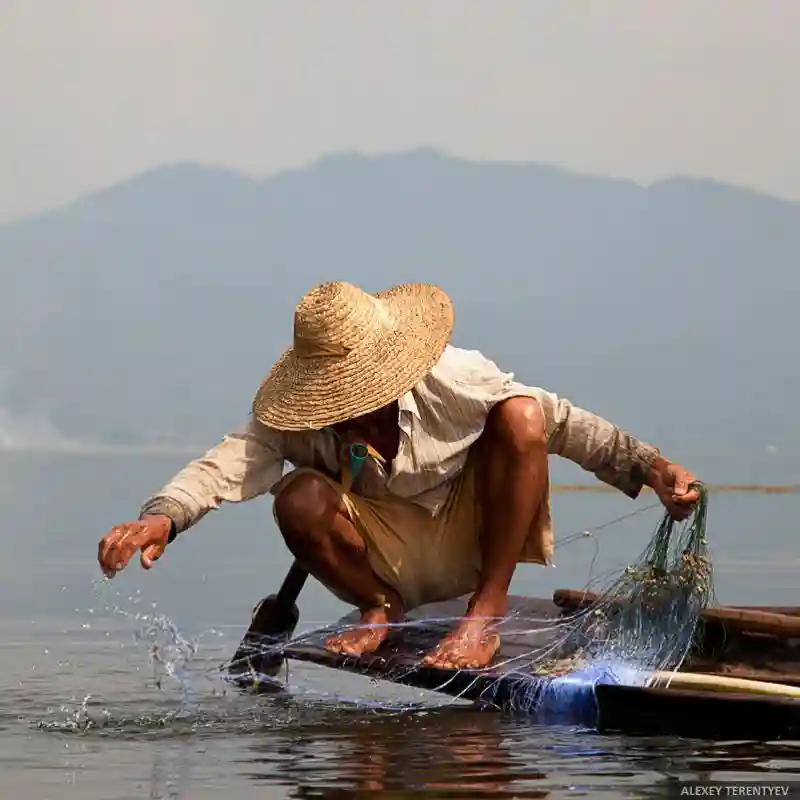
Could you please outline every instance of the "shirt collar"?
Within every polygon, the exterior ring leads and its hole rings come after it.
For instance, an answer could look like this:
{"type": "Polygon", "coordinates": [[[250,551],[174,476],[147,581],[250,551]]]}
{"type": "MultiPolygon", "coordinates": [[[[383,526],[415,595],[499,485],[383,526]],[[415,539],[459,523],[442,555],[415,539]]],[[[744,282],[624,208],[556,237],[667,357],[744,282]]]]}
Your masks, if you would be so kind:
{"type": "Polygon", "coordinates": [[[398,401],[400,416],[402,417],[404,413],[408,413],[417,418],[417,419],[421,419],[421,415],[412,389],[400,397],[398,401]]]}

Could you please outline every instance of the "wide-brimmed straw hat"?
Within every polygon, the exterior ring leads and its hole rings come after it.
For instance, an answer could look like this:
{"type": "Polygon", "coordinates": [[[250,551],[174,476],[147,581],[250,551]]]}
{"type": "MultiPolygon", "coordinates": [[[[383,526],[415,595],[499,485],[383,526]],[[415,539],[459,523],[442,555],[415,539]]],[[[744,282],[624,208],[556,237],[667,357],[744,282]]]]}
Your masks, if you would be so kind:
{"type": "Polygon", "coordinates": [[[266,426],[282,430],[319,429],[372,412],[398,399],[422,379],[439,360],[449,340],[454,324],[454,312],[451,300],[443,290],[431,284],[403,284],[372,295],[347,282],[329,282],[314,288],[303,297],[295,309],[293,346],[284,352],[259,389],[253,403],[253,415],[266,426]]]}

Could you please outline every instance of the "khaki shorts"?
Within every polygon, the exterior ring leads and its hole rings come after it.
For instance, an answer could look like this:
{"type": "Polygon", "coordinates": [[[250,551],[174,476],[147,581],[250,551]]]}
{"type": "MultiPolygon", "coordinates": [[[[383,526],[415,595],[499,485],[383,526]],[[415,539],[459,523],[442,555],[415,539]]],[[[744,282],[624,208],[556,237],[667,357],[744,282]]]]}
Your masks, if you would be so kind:
{"type": "MultiPolygon", "coordinates": [[[[310,472],[325,480],[337,493],[348,516],[365,543],[369,563],[376,576],[399,594],[407,610],[429,603],[452,599],[472,592],[477,588],[482,562],[480,537],[481,525],[481,506],[477,483],[477,465],[471,456],[454,484],[443,507],[435,517],[422,506],[395,495],[386,495],[380,498],[367,498],[347,490],[344,485],[323,472],[310,468],[298,468],[285,475],[272,490],[277,497],[299,474],[310,472]]],[[[520,562],[549,564],[553,548],[548,485],[543,505],[533,523],[520,562]]]]}

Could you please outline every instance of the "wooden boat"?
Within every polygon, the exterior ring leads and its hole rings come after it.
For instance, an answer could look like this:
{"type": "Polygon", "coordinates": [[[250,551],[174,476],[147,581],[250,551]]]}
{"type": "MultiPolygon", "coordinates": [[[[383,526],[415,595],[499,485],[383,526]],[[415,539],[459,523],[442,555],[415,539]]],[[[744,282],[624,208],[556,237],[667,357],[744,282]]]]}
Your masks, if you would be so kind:
{"type": "MultiPolygon", "coordinates": [[[[770,607],[723,607],[703,611],[696,647],[679,672],[660,676],[655,686],[638,686],[598,683],[594,688],[593,719],[580,722],[603,732],[753,740],[800,738],[800,608],[770,607]]],[[[432,649],[465,610],[464,599],[428,605],[408,616],[419,624],[393,631],[375,654],[359,658],[332,653],[323,647],[327,632],[289,643],[284,652],[286,659],[312,663],[473,701],[484,708],[512,711],[518,708],[519,693],[524,689],[525,654],[546,644],[553,635],[547,623],[590,605],[595,596],[577,590],[558,590],[551,600],[511,596],[509,619],[500,630],[502,643],[491,667],[483,670],[446,671],[421,665],[421,656],[432,649]]],[[[252,673],[240,672],[230,677],[242,688],[275,691],[275,681],[258,682],[252,673]]],[[[355,613],[340,619],[339,627],[357,622],[355,613]]],[[[258,656],[249,659],[258,679],[258,656]]]]}

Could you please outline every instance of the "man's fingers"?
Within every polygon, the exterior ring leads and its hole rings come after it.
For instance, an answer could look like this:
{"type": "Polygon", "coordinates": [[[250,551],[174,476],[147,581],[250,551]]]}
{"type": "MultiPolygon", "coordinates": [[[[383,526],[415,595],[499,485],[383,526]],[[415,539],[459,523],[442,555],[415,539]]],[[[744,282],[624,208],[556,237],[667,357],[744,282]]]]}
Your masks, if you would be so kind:
{"type": "Polygon", "coordinates": [[[689,506],[693,505],[699,501],[699,495],[698,491],[694,489],[683,494],[673,496],[673,501],[680,506],[689,506]]]}
{"type": "Polygon", "coordinates": [[[166,537],[160,526],[138,521],[117,526],[98,544],[98,560],[106,577],[112,577],[126,566],[137,551],[141,551],[141,564],[146,569],[150,569],[155,561],[163,555],[166,545],[166,537]]]}
{"type": "Polygon", "coordinates": [[[128,527],[124,527],[114,530],[101,544],[100,559],[104,569],[116,572],[122,570],[139,547],[142,537],[142,532],[128,527]]]}
{"type": "Polygon", "coordinates": [[[687,494],[697,499],[700,497],[696,490],[689,491],[689,487],[696,482],[695,476],[690,472],[684,469],[679,467],[671,469],[673,480],[672,494],[675,498],[688,496],[687,494]]]}
{"type": "Polygon", "coordinates": [[[699,495],[695,489],[686,494],[665,499],[664,504],[669,514],[676,520],[685,520],[694,510],[699,499],[699,495]]]}
{"type": "Polygon", "coordinates": [[[98,548],[98,560],[101,566],[105,570],[113,570],[113,565],[112,560],[113,550],[123,535],[124,531],[120,529],[113,529],[110,534],[100,541],[98,548]]]}
{"type": "Polygon", "coordinates": [[[672,518],[679,520],[686,519],[696,506],[700,499],[700,492],[695,488],[689,488],[698,481],[693,474],[677,464],[669,464],[658,476],[654,487],[663,504],[672,518]]]}
{"type": "Polygon", "coordinates": [[[144,569],[150,569],[155,561],[162,556],[164,552],[164,548],[156,543],[143,548],[140,560],[141,564],[144,569]]]}
{"type": "Polygon", "coordinates": [[[118,569],[124,568],[137,551],[147,544],[147,529],[133,532],[128,532],[120,541],[116,555],[120,566],[114,566],[118,569]]]}
{"type": "Polygon", "coordinates": [[[673,471],[674,478],[673,489],[673,494],[677,496],[684,495],[688,492],[689,486],[693,479],[690,473],[680,468],[678,468],[673,471]]]}
{"type": "Polygon", "coordinates": [[[121,541],[115,541],[110,547],[106,553],[104,561],[104,565],[110,570],[119,571],[125,566],[123,557],[122,556],[122,548],[121,541]]]}
{"type": "Polygon", "coordinates": [[[105,564],[101,563],[100,565],[105,577],[111,579],[116,575],[116,571],[107,567],[105,564]]]}

